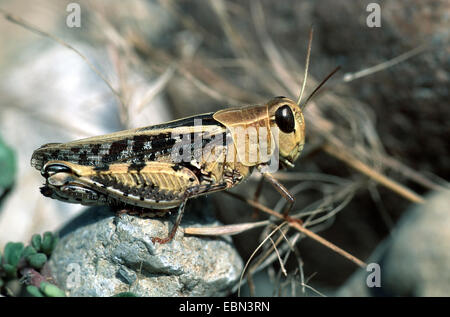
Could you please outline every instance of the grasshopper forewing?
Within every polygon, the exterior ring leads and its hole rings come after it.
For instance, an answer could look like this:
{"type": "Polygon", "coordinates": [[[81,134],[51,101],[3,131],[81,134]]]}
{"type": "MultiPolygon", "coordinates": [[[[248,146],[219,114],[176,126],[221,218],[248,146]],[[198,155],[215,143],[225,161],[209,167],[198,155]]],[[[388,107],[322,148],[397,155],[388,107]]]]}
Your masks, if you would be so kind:
{"type": "MultiPolygon", "coordinates": [[[[101,136],[93,137],[66,143],[54,143],[43,145],[32,154],[31,165],[40,171],[46,182],[41,189],[42,195],[67,202],[88,205],[109,205],[128,210],[138,207],[160,214],[166,213],[170,208],[179,207],[179,215],[167,239],[153,238],[154,242],[166,243],[172,239],[181,220],[185,204],[189,198],[231,188],[248,178],[255,168],[262,172],[271,183],[289,202],[285,211],[286,216],[294,201],[288,191],[269,174],[280,167],[291,167],[303,149],[305,137],[305,123],[300,103],[304,85],[299,100],[295,102],[285,97],[276,97],[262,105],[254,105],[241,108],[231,108],[173,121],[164,124],[123,131],[101,136]]],[[[308,62],[312,35],[311,30],[308,48],[308,62]]]]}

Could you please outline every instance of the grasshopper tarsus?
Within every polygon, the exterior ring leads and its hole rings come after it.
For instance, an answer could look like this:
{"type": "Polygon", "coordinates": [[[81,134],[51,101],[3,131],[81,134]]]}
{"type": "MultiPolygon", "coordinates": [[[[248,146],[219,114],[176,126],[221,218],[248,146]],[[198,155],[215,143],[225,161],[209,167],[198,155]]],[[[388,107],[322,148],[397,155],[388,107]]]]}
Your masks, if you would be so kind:
{"type": "Polygon", "coordinates": [[[187,199],[186,197],[185,199],[181,204],[179,208],[177,218],[175,223],[170,232],[166,238],[152,237],[151,240],[154,243],[165,244],[169,242],[174,238],[182,219],[187,199]]]}
{"type": "Polygon", "coordinates": [[[169,237],[171,236],[165,238],[153,237],[152,236],[151,240],[153,244],[159,243],[157,244],[165,244],[169,242],[173,239],[173,237],[169,237]]]}
{"type": "MultiPolygon", "coordinates": [[[[153,244],[159,243],[160,244],[165,244],[170,242],[174,238],[176,233],[178,229],[179,223],[177,222],[172,228],[170,232],[166,238],[152,237],[151,240],[153,244]]],[[[180,219],[181,221],[181,218],[180,219]]]]}

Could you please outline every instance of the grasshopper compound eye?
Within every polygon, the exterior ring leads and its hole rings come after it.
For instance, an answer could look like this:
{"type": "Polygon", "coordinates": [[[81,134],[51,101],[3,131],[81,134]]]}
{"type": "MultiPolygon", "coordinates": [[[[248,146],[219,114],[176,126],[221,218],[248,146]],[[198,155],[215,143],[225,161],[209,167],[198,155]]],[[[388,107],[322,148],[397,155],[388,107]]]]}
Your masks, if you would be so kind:
{"type": "Polygon", "coordinates": [[[275,115],[275,121],[278,127],[282,132],[286,133],[290,133],[294,131],[295,129],[295,122],[294,115],[291,108],[287,105],[283,105],[276,110],[275,115]]]}

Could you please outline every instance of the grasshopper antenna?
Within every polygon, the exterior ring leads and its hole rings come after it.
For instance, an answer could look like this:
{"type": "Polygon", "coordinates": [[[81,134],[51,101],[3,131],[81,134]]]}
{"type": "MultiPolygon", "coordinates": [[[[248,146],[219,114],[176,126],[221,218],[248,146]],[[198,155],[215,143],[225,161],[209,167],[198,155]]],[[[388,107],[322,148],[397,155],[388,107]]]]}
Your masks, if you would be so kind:
{"type": "Polygon", "coordinates": [[[329,79],[342,67],[338,66],[329,74],[325,77],[322,81],[314,90],[308,97],[305,102],[301,107],[302,112],[305,108],[307,104],[316,93],[325,83],[329,79]]]}
{"type": "Polygon", "coordinates": [[[320,88],[324,85],[326,81],[334,75],[340,68],[340,66],[337,67],[328,75],[325,78],[314,90],[308,97],[304,104],[302,106],[301,104],[301,100],[305,89],[308,73],[311,49],[312,45],[313,33],[313,27],[311,26],[309,34],[307,53],[305,67],[305,73],[299,98],[298,97],[297,103],[300,107],[302,111],[303,111],[307,104],[320,88]]]}
{"type": "Polygon", "coordinates": [[[309,34],[309,38],[308,43],[307,53],[305,67],[305,72],[301,90],[299,97],[297,101],[297,104],[300,106],[301,101],[304,91],[306,84],[308,72],[310,56],[311,48],[312,44],[313,32],[313,27],[311,26],[309,34]]]}

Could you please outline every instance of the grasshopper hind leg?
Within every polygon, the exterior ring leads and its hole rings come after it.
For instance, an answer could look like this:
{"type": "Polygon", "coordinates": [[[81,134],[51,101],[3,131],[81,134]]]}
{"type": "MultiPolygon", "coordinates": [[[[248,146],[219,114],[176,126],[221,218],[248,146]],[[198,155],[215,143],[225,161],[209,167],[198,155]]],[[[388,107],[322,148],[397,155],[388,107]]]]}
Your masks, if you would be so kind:
{"type": "Polygon", "coordinates": [[[185,207],[187,200],[184,200],[179,207],[176,221],[170,232],[166,238],[152,237],[151,239],[153,243],[165,244],[171,241],[174,237],[181,222],[182,217],[185,209],[185,207]]]}
{"type": "Polygon", "coordinates": [[[225,181],[220,183],[212,184],[206,184],[193,186],[187,189],[184,195],[183,200],[179,207],[178,212],[177,218],[174,225],[166,238],[152,237],[151,239],[153,243],[165,244],[171,241],[174,237],[181,222],[182,218],[185,208],[188,199],[206,193],[223,190],[228,188],[229,186],[225,181]]]}

